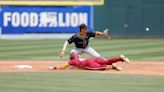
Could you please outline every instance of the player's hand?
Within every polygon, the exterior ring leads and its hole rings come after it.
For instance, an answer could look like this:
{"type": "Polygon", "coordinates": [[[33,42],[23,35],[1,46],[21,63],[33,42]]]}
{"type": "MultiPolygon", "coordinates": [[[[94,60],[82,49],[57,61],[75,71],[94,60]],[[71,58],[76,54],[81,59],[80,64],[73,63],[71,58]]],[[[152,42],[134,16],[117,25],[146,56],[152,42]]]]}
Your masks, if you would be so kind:
{"type": "Polygon", "coordinates": [[[57,67],[52,68],[55,70],[57,70],[57,67]]]}
{"type": "Polygon", "coordinates": [[[57,70],[57,67],[55,66],[53,67],[49,67],[50,70],[57,70]]]}
{"type": "Polygon", "coordinates": [[[65,52],[63,51],[60,52],[60,57],[62,58],[63,57],[65,52]]]}

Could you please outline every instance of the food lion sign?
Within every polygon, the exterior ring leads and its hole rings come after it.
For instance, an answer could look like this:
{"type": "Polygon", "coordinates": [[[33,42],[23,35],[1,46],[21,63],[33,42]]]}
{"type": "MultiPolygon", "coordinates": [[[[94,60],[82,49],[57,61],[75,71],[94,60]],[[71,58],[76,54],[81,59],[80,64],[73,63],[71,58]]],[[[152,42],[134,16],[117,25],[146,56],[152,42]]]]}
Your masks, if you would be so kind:
{"type": "Polygon", "coordinates": [[[78,26],[83,23],[85,23],[87,26],[88,24],[88,29],[91,30],[93,26],[92,21],[93,20],[92,8],[91,6],[86,6],[68,7],[58,7],[50,6],[52,7],[34,6],[2,6],[0,10],[0,16],[1,20],[0,21],[0,25],[2,30],[2,34],[15,34],[34,33],[69,33],[78,32],[78,26]]]}

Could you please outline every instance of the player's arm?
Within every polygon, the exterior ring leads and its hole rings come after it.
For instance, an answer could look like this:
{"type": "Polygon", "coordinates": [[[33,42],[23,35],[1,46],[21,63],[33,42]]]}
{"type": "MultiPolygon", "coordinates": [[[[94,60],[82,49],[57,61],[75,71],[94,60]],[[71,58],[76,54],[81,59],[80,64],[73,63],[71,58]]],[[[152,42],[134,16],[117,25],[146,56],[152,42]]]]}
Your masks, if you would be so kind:
{"type": "Polygon", "coordinates": [[[54,70],[61,70],[66,69],[70,66],[67,62],[66,64],[64,64],[61,66],[57,67],[53,67],[54,70]]]}
{"type": "Polygon", "coordinates": [[[62,70],[63,69],[67,69],[70,65],[67,63],[59,67],[56,68],[62,70]]]}
{"type": "Polygon", "coordinates": [[[102,32],[96,31],[96,35],[104,36],[103,35],[105,34],[102,32]]]}
{"type": "Polygon", "coordinates": [[[96,31],[96,35],[98,36],[102,36],[106,38],[110,39],[109,32],[108,34],[109,30],[108,29],[104,29],[106,30],[103,30],[103,32],[96,31]]]}
{"type": "Polygon", "coordinates": [[[63,57],[68,44],[69,43],[70,45],[73,41],[74,43],[74,36],[73,36],[66,41],[65,42],[62,49],[60,53],[60,57],[63,57]]]}
{"type": "Polygon", "coordinates": [[[68,44],[68,41],[65,41],[65,42],[62,49],[60,53],[60,57],[63,57],[68,44]]]}

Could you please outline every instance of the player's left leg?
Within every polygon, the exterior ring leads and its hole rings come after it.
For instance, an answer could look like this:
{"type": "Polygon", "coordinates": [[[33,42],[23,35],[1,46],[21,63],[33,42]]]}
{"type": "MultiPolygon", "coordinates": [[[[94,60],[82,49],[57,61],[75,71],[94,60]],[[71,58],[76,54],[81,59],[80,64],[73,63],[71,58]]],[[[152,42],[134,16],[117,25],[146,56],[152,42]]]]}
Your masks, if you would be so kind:
{"type": "Polygon", "coordinates": [[[85,48],[84,51],[85,52],[89,54],[94,57],[101,57],[99,53],[98,53],[90,46],[89,46],[85,48]]]}
{"type": "Polygon", "coordinates": [[[70,54],[75,53],[79,54],[78,55],[82,53],[82,49],[79,48],[75,48],[71,50],[70,53],[70,54]]]}
{"type": "Polygon", "coordinates": [[[102,65],[94,61],[87,60],[81,63],[85,63],[83,67],[84,69],[93,70],[104,70],[108,68],[107,65],[102,65]]]}

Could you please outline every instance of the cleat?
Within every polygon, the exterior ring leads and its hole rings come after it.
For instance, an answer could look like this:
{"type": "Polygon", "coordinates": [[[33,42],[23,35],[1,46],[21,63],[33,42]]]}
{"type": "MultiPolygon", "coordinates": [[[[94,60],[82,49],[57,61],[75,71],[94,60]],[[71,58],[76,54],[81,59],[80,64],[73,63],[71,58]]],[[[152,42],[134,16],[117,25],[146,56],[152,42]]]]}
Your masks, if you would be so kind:
{"type": "Polygon", "coordinates": [[[115,67],[112,68],[118,71],[122,71],[123,69],[119,66],[115,67]]]}
{"type": "Polygon", "coordinates": [[[119,71],[122,71],[124,69],[122,67],[118,66],[114,63],[113,65],[112,63],[112,69],[119,71]]]}
{"type": "Polygon", "coordinates": [[[123,62],[129,63],[130,61],[128,58],[123,55],[120,55],[120,56],[124,61],[123,62]]]}

